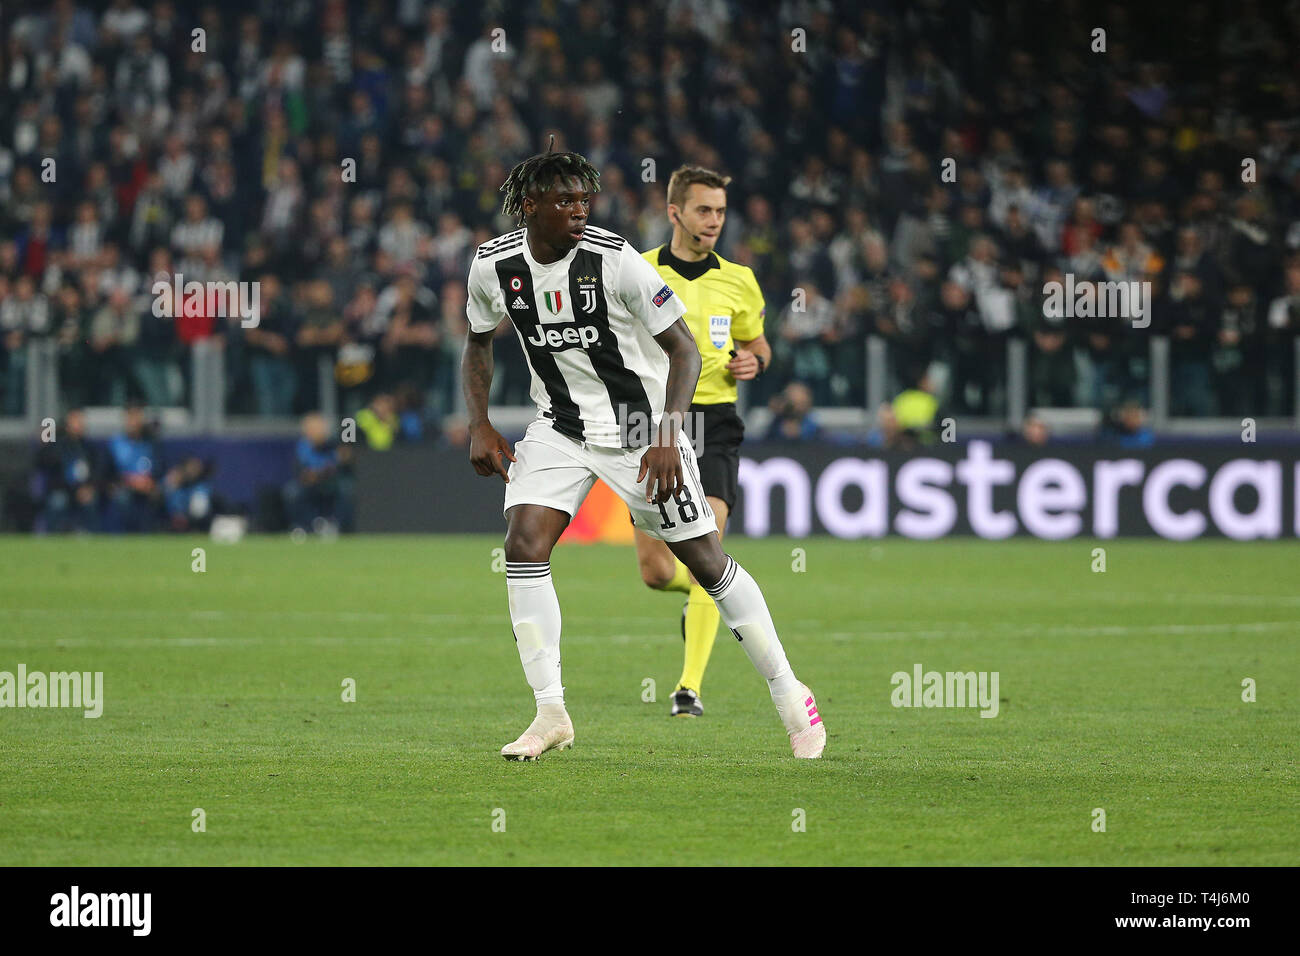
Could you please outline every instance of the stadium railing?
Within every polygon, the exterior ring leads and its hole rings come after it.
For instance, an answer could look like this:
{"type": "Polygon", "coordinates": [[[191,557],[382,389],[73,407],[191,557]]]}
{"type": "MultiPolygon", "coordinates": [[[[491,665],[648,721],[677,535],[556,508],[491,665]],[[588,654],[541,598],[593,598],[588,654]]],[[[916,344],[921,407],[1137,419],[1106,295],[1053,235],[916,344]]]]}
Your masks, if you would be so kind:
{"type": "MultiPolygon", "coordinates": [[[[225,352],[210,341],[198,341],[190,349],[191,398],[189,406],[157,410],[171,435],[269,435],[297,433],[298,416],[231,415],[227,413],[225,352]]],[[[1029,402],[1029,350],[1027,341],[1013,337],[1006,342],[1005,414],[962,417],[963,424],[987,432],[1019,428],[1030,413],[1047,419],[1054,434],[1083,435],[1096,430],[1101,410],[1087,407],[1031,408],[1029,402]]],[[[0,417],[0,438],[14,439],[36,435],[46,418],[58,420],[63,413],[56,346],[50,339],[35,339],[26,344],[23,415],[0,417]]],[[[1150,337],[1149,365],[1150,423],[1153,429],[1170,434],[1224,435],[1239,432],[1243,423],[1236,417],[1175,417],[1170,414],[1171,363],[1169,339],[1161,334],[1150,337]]],[[[866,407],[821,406],[812,411],[822,426],[846,434],[867,435],[875,425],[876,410],[891,398],[891,383],[897,381],[890,366],[887,343],[881,336],[869,336],[865,353],[866,407]]],[[[332,359],[322,355],[316,367],[317,408],[329,421],[338,419],[339,403],[332,359]]],[[[1294,340],[1295,357],[1294,410],[1290,416],[1258,417],[1255,422],[1260,429],[1300,429],[1300,339],[1294,340]]],[[[493,406],[494,418],[504,430],[521,431],[536,411],[530,406],[493,406]]],[[[120,419],[120,409],[92,409],[88,421],[92,434],[113,431],[120,419]]],[[[741,408],[754,432],[762,432],[772,415],[764,406],[747,407],[742,391],[741,408]]],[[[460,399],[459,381],[454,393],[460,399]]]]}

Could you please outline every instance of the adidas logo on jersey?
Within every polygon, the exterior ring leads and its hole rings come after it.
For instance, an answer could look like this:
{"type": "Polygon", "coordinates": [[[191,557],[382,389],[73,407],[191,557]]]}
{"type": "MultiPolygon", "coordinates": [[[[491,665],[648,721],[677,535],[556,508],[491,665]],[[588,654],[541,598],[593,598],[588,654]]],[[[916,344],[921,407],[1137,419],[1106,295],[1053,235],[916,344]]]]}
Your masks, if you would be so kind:
{"type": "Polygon", "coordinates": [[[517,296],[513,303],[511,305],[511,309],[518,310],[527,310],[527,303],[523,300],[522,296],[517,296]]]}
{"type": "Polygon", "coordinates": [[[553,351],[562,351],[576,347],[587,349],[599,342],[599,329],[592,325],[577,326],[573,324],[567,324],[561,329],[554,326],[538,326],[532,335],[526,339],[529,344],[540,347],[546,347],[553,351]]]}

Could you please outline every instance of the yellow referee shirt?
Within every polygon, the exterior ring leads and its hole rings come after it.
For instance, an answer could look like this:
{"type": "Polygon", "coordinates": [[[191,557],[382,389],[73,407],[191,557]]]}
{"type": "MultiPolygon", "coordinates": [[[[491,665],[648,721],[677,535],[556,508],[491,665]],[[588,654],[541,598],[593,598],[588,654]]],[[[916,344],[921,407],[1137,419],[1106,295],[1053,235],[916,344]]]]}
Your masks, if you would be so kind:
{"type": "Polygon", "coordinates": [[[733,403],[737,400],[736,380],[726,368],[735,340],[751,341],[764,333],[765,303],[751,268],[728,261],[712,252],[700,262],[686,262],[673,256],[667,245],[648,250],[642,254],[661,275],[687,309],[683,318],[694,336],[702,358],[701,371],[693,402],[707,405],[733,403]]]}

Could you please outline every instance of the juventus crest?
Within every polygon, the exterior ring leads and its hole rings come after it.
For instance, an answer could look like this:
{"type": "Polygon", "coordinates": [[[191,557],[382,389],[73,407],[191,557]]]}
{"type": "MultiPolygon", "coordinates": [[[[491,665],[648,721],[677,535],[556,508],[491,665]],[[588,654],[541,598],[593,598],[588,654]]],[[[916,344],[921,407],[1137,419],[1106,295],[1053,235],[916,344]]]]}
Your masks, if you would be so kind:
{"type": "Polygon", "coordinates": [[[598,277],[589,275],[578,277],[579,302],[578,304],[581,311],[586,314],[593,314],[597,309],[598,283],[598,277]]]}

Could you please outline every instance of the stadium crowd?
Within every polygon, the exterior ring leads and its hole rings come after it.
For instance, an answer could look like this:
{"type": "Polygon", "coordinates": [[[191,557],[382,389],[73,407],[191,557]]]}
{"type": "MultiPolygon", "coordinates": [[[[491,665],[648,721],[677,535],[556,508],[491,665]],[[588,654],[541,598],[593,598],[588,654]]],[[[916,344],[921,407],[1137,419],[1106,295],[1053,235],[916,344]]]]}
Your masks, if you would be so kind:
{"type": "MultiPolygon", "coordinates": [[[[403,436],[436,433],[455,405],[455,368],[464,332],[465,276],[475,245],[515,226],[501,215],[498,188],[512,164],[546,145],[581,150],[604,172],[593,218],[645,250],[668,239],[663,196],[669,170],[687,160],[733,175],[721,254],[753,267],[766,295],[774,365],[752,388],[751,400],[863,406],[868,336],[887,340],[892,394],[926,383],[953,412],[1000,414],[1006,409],[1006,341],[1027,342],[1031,406],[1148,404],[1150,335],[1170,336],[1174,415],[1288,414],[1293,409],[1294,343],[1300,323],[1300,3],[1241,3],[1225,29],[1206,0],[1175,6],[1028,2],[798,0],[758,5],[725,0],[537,3],[265,0],[201,4],[56,1],[12,4],[0,61],[0,414],[22,413],[28,342],[55,342],[64,408],[138,400],[158,407],[188,400],[191,345],[212,337],[224,350],[229,413],[286,416],[318,407],[318,364],[332,363],[344,415],[367,409],[403,436]],[[1071,274],[1075,281],[1148,280],[1155,293],[1150,329],[1119,321],[1044,317],[1042,284],[1071,274]],[[188,280],[260,282],[261,318],[255,329],[212,315],[156,317],[152,284],[177,272],[188,280]]],[[[512,331],[502,327],[494,402],[527,404],[528,372],[512,331]]]]}
{"type": "MultiPolygon", "coordinates": [[[[216,488],[214,458],[163,447],[158,420],[134,400],[125,407],[122,428],[105,442],[89,439],[84,409],[71,408],[59,423],[47,422],[28,472],[0,490],[0,527],[51,533],[108,533],[208,532],[219,515],[240,515],[250,518],[257,530],[328,536],[355,530],[354,450],[351,441],[339,441],[326,418],[316,411],[301,417],[300,436],[290,449],[290,477],[278,487],[263,485],[252,503],[227,500],[216,488]]],[[[365,409],[356,422],[368,447],[382,449],[389,446],[372,408],[365,409]]]]}

